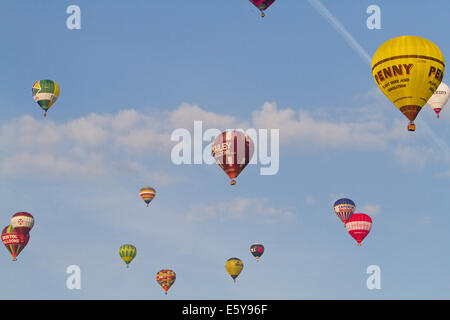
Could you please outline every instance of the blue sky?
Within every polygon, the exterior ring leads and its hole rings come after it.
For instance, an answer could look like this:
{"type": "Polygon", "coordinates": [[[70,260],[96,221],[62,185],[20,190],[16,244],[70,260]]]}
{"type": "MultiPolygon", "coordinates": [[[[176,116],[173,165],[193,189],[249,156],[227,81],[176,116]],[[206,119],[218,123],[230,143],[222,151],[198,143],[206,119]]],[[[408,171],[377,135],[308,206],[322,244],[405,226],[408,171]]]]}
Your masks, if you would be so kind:
{"type": "MultiPolygon", "coordinates": [[[[439,120],[429,106],[425,106],[416,120],[416,133],[406,132],[407,119],[380,93],[371,76],[370,66],[317,9],[318,1],[277,0],[261,20],[258,10],[245,0],[145,1],[47,1],[3,1],[0,5],[0,35],[5,45],[0,54],[3,63],[0,87],[3,109],[0,125],[0,216],[5,227],[15,212],[28,211],[36,218],[30,241],[15,263],[6,249],[0,250],[2,291],[0,298],[10,299],[448,299],[449,264],[447,249],[450,203],[446,196],[450,179],[450,154],[448,149],[450,114],[444,109],[439,120]],[[274,176],[261,176],[258,165],[247,166],[234,188],[217,165],[174,165],[169,156],[174,145],[169,136],[177,127],[192,130],[194,120],[203,120],[203,127],[223,129],[245,127],[280,129],[280,171],[274,176]],[[373,229],[359,248],[333,212],[332,203],[343,195],[356,201],[357,211],[372,215],[373,229]],[[61,86],[61,96],[44,119],[30,92],[37,79],[53,79],[61,86]],[[178,278],[166,297],[154,279],[157,271],[164,268],[174,269],[178,278]],[[244,268],[235,285],[224,269],[226,259],[237,256],[244,261],[244,268]],[[66,8],[73,3],[81,7],[81,30],[66,29],[66,8]],[[66,267],[77,264],[81,269],[81,290],[66,289],[66,267]],[[127,271],[117,252],[123,243],[133,243],[139,252],[127,271]],[[368,290],[366,268],[372,264],[381,267],[381,290],[368,290]],[[158,190],[155,200],[146,208],[137,191],[147,184],[158,190]],[[267,249],[258,264],[249,251],[251,243],[262,242],[267,249]]],[[[419,35],[437,43],[446,58],[450,49],[446,32],[449,1],[320,1],[370,57],[385,40],[402,35],[419,35]],[[374,3],[380,6],[382,30],[368,30],[366,8],[374,3]]]]}

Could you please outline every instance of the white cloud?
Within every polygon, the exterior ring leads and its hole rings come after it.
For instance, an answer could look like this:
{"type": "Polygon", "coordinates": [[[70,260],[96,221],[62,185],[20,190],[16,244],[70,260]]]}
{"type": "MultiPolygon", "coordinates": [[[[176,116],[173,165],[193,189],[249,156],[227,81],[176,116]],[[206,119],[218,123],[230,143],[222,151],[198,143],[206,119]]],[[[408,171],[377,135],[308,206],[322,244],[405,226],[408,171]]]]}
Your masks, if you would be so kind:
{"type": "Polygon", "coordinates": [[[361,206],[361,210],[357,210],[369,215],[370,216],[375,216],[379,215],[381,211],[381,206],[379,205],[375,205],[369,204],[362,207],[361,206]]]}
{"type": "Polygon", "coordinates": [[[197,105],[192,105],[184,102],[181,106],[170,114],[170,123],[173,128],[184,128],[189,129],[193,128],[194,121],[199,120],[203,121],[203,126],[204,130],[207,128],[216,128],[220,130],[233,129],[244,128],[248,127],[248,124],[242,123],[238,123],[237,119],[233,116],[211,112],[205,110],[201,108],[197,105]]]}
{"type": "Polygon", "coordinates": [[[187,212],[186,216],[189,221],[196,222],[201,222],[209,220],[218,220],[222,221],[235,220],[240,220],[251,217],[259,217],[255,220],[267,224],[271,224],[281,220],[291,220],[295,218],[294,213],[287,209],[279,209],[265,205],[265,200],[254,198],[235,198],[229,201],[212,204],[198,204],[194,206],[187,212]]]}
{"type": "Polygon", "coordinates": [[[402,165],[410,166],[423,169],[425,166],[426,162],[434,157],[434,153],[432,148],[409,146],[399,145],[395,147],[394,152],[395,157],[398,163],[402,165]]]}
{"type": "Polygon", "coordinates": [[[267,128],[280,129],[280,140],[282,144],[299,146],[299,144],[307,146],[342,148],[366,148],[385,147],[391,138],[391,134],[382,122],[371,120],[360,122],[350,122],[346,121],[334,122],[327,120],[315,120],[307,111],[301,111],[298,113],[291,109],[286,109],[278,110],[277,105],[273,103],[266,102],[261,109],[252,113],[254,125],[259,128],[267,128]]]}
{"type": "MultiPolygon", "coordinates": [[[[120,111],[116,114],[92,114],[65,122],[58,123],[50,119],[36,119],[28,115],[23,116],[0,126],[0,147],[3,153],[0,157],[0,171],[3,175],[14,176],[36,171],[40,174],[86,176],[99,176],[111,171],[118,174],[122,171],[142,169],[147,175],[152,174],[144,163],[149,157],[169,162],[171,150],[176,143],[171,141],[170,137],[173,130],[179,128],[185,128],[192,131],[194,120],[203,120],[203,131],[212,128],[221,130],[235,128],[280,129],[280,140],[281,146],[289,147],[328,150],[332,148],[359,150],[375,149],[391,152],[400,164],[410,164],[423,167],[432,157],[431,148],[419,147],[404,144],[410,137],[399,120],[392,122],[390,130],[380,116],[373,118],[368,110],[361,109],[356,120],[348,115],[344,116],[342,120],[334,120],[332,113],[297,111],[287,108],[279,110],[275,103],[266,102],[259,110],[253,112],[251,122],[239,121],[235,116],[207,111],[198,106],[185,103],[173,111],[151,116],[133,109],[120,111]]],[[[160,171],[157,174],[167,183],[177,180],[160,171]]],[[[204,148],[209,142],[204,142],[204,148]]]]}

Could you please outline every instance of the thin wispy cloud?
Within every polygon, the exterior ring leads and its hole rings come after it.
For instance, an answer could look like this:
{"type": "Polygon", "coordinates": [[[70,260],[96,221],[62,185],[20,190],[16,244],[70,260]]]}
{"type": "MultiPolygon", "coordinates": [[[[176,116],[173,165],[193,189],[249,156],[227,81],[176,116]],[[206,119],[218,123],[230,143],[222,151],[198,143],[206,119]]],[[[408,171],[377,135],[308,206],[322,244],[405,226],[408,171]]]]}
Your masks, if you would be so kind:
{"type": "MultiPolygon", "coordinates": [[[[308,0],[311,5],[332,25],[334,29],[338,31],[344,39],[349,45],[362,59],[370,68],[372,63],[372,60],[370,56],[362,47],[358,42],[342,24],[337,18],[333,16],[325,6],[318,0],[308,0]]],[[[421,121],[421,125],[426,133],[442,152],[447,160],[450,161],[450,148],[446,142],[437,135],[434,132],[422,117],[420,120],[421,121]]]]}

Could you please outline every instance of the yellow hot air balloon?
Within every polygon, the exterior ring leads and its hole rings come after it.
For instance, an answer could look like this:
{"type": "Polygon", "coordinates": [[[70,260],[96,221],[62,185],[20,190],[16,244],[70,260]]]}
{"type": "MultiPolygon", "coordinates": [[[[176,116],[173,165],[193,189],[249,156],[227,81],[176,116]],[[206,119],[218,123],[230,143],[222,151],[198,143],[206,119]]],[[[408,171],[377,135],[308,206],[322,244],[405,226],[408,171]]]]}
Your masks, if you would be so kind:
{"type": "Polygon", "coordinates": [[[373,57],[372,62],[372,71],[374,79],[380,89],[391,101],[410,121],[408,128],[409,131],[415,131],[415,126],[414,121],[421,109],[437,89],[443,78],[445,67],[445,63],[443,55],[439,48],[432,42],[426,39],[415,36],[400,36],[387,41],[378,48],[373,57]]]}
{"type": "Polygon", "coordinates": [[[225,264],[225,267],[230,276],[233,278],[234,282],[236,282],[236,279],[243,269],[244,265],[242,261],[239,259],[234,257],[229,259],[228,259],[225,264]]]}

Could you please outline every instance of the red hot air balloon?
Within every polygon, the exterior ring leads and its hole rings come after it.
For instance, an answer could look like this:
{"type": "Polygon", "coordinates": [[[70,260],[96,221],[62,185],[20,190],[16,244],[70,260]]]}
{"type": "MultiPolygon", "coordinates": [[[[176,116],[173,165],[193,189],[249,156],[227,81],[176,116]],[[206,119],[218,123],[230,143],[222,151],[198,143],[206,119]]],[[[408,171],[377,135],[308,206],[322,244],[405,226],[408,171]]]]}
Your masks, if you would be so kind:
{"type": "Polygon", "coordinates": [[[11,219],[11,225],[14,229],[16,233],[22,236],[27,235],[34,225],[34,218],[30,213],[26,212],[19,212],[15,214],[14,214],[12,218],[11,219]]]}
{"type": "Polygon", "coordinates": [[[236,184],[235,179],[249,163],[253,155],[254,149],[254,145],[250,137],[239,131],[225,131],[216,137],[212,145],[212,155],[218,164],[232,180],[230,184],[232,185],[236,184]]]}
{"type": "Polygon", "coordinates": [[[1,240],[7,249],[11,254],[13,258],[13,261],[17,261],[17,257],[27,244],[29,240],[29,234],[24,235],[22,236],[16,233],[15,229],[10,225],[3,229],[1,236],[1,240]]]}
{"type": "Polygon", "coordinates": [[[264,10],[265,10],[276,0],[250,0],[251,3],[258,8],[261,12],[261,17],[264,17],[265,15],[264,10]]]}
{"type": "Polygon", "coordinates": [[[350,235],[357,241],[357,245],[361,247],[361,243],[364,239],[369,233],[372,227],[372,222],[371,217],[367,215],[362,213],[354,213],[348,221],[345,226],[350,235]]]}

